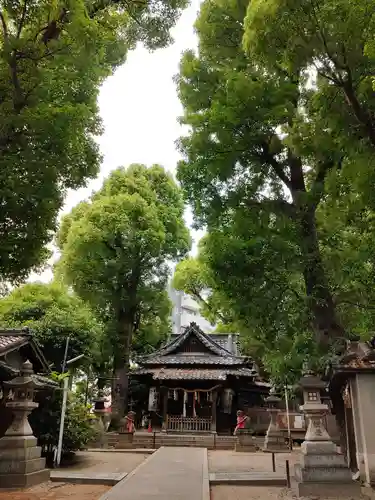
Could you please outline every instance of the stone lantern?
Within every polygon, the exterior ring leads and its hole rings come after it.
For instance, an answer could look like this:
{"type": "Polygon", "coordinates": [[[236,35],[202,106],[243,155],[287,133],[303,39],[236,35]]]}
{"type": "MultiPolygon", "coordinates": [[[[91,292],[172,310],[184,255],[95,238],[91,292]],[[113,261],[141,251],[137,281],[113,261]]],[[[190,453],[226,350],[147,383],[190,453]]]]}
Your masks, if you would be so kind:
{"type": "Polygon", "coordinates": [[[0,441],[0,485],[4,488],[19,488],[31,486],[49,480],[49,472],[45,467],[45,459],[41,457],[41,448],[37,446],[37,439],[33,436],[33,432],[28,420],[28,416],[34,409],[38,407],[38,403],[33,401],[35,390],[44,386],[35,380],[32,363],[28,361],[22,365],[19,376],[8,382],[4,382],[4,386],[9,390],[9,400],[5,405],[12,410],[14,417],[12,424],[7,430],[4,436],[0,441]]]}
{"type": "Polygon", "coordinates": [[[97,436],[96,440],[102,449],[105,444],[105,434],[106,430],[104,422],[104,417],[106,413],[105,407],[105,403],[106,399],[103,394],[103,390],[99,390],[97,398],[93,400],[94,404],[93,412],[95,416],[95,418],[93,422],[94,426],[97,436]]]}
{"type": "Polygon", "coordinates": [[[104,423],[103,418],[106,412],[105,406],[106,398],[105,398],[102,390],[98,390],[98,397],[92,401],[94,402],[94,407],[93,412],[97,418],[99,423],[99,427],[104,430],[104,423]]]}
{"type": "Polygon", "coordinates": [[[281,397],[280,399],[277,395],[274,387],[273,386],[270,391],[270,395],[265,399],[267,405],[267,409],[270,415],[270,421],[268,429],[266,435],[264,443],[263,451],[276,451],[287,450],[287,445],[284,438],[283,433],[280,429],[277,421],[277,417],[280,410],[281,397]]]}
{"type": "Polygon", "coordinates": [[[360,496],[360,485],[352,480],[351,472],[346,463],[344,455],[338,453],[336,445],[332,441],[324,425],[323,420],[329,409],[327,405],[321,402],[321,392],[327,385],[311,371],[306,371],[299,384],[303,392],[304,403],[301,408],[308,422],[305,440],[301,446],[301,463],[296,465],[295,473],[299,496],[332,497],[351,497],[360,496]]]}

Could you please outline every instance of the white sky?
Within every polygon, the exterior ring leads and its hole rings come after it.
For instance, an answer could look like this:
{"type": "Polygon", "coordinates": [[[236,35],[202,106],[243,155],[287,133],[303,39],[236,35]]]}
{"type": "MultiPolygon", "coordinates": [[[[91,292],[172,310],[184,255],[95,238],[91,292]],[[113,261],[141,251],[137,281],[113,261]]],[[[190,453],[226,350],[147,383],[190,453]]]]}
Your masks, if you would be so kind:
{"type": "MultiPolygon", "coordinates": [[[[88,184],[87,188],[73,191],[68,194],[63,212],[68,212],[74,206],[101,186],[103,179],[114,169],[122,165],[126,166],[132,163],[142,163],[148,165],[159,163],[174,174],[179,157],[175,147],[175,141],[183,132],[176,119],[182,114],[182,107],[179,101],[173,79],[178,70],[181,53],[188,48],[196,49],[197,41],[193,27],[201,0],[191,0],[191,5],[183,14],[172,32],[174,42],[170,47],[151,53],[141,47],[130,53],[126,63],[115,72],[102,86],[99,98],[100,114],[103,120],[105,131],[98,141],[104,158],[98,178],[88,184]]],[[[48,281],[52,278],[51,270],[48,268],[41,274],[32,273],[29,280],[48,281]]],[[[203,232],[192,232],[195,247],[203,232]]],[[[190,226],[191,218],[188,214],[187,221],[190,226]]]]}

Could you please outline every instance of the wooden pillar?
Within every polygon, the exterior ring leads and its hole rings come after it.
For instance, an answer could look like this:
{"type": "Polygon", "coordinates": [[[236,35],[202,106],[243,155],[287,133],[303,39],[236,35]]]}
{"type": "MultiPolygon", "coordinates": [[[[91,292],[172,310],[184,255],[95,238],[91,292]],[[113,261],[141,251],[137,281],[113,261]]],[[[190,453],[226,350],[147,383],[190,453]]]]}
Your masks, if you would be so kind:
{"type": "Polygon", "coordinates": [[[211,432],[216,433],[216,429],[217,409],[217,389],[214,389],[212,392],[212,415],[211,428],[211,432]]]}
{"type": "Polygon", "coordinates": [[[186,410],[188,399],[186,390],[184,390],[183,395],[183,415],[181,416],[186,417],[186,410]]]}
{"type": "Polygon", "coordinates": [[[163,432],[166,432],[167,430],[167,416],[168,396],[168,390],[167,388],[163,388],[162,392],[163,404],[163,421],[162,428],[163,432]]]}

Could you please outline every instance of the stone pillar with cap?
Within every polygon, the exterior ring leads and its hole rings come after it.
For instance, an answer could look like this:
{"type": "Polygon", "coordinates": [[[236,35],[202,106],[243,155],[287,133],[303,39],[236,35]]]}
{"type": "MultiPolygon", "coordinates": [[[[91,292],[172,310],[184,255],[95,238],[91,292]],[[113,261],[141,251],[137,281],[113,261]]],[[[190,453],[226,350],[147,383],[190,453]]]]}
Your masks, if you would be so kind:
{"type": "Polygon", "coordinates": [[[100,447],[104,447],[106,443],[105,436],[106,431],[104,421],[104,417],[106,413],[105,404],[106,398],[105,398],[102,390],[99,390],[97,398],[93,400],[94,404],[93,412],[95,416],[94,422],[94,427],[96,431],[97,435],[97,442],[100,447]]]}
{"type": "Polygon", "coordinates": [[[307,370],[305,374],[301,379],[299,384],[303,392],[304,403],[301,408],[308,422],[305,440],[301,446],[301,460],[295,469],[295,476],[297,481],[298,495],[302,497],[309,496],[326,498],[333,497],[360,497],[360,484],[352,480],[352,474],[346,462],[344,455],[337,451],[337,447],[332,441],[324,425],[324,418],[328,411],[328,406],[321,402],[321,390],[325,389],[326,384],[312,372],[307,370]]]}
{"type": "Polygon", "coordinates": [[[44,386],[34,378],[33,365],[28,361],[22,365],[19,376],[8,382],[4,382],[4,386],[9,390],[9,400],[5,405],[13,411],[14,418],[12,424],[7,430],[4,437],[0,439],[0,488],[26,488],[49,480],[50,472],[45,466],[45,459],[41,457],[41,447],[37,446],[37,440],[34,436],[27,417],[38,405],[33,399],[35,390],[44,386]]]}
{"type": "Polygon", "coordinates": [[[280,451],[288,451],[288,446],[285,440],[284,435],[278,424],[277,417],[280,411],[281,398],[277,396],[276,391],[273,386],[270,391],[270,394],[265,400],[268,408],[267,409],[270,415],[270,421],[268,429],[265,438],[263,449],[263,451],[271,452],[280,451]]]}

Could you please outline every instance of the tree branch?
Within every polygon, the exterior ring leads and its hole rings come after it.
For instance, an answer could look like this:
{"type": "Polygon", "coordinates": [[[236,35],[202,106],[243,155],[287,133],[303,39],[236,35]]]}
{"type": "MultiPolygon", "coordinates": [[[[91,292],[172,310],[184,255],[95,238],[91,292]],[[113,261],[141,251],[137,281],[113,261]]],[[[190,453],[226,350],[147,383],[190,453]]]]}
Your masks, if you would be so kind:
{"type": "Polygon", "coordinates": [[[7,25],[6,24],[4,16],[2,12],[0,12],[0,19],[3,32],[4,38],[4,39],[7,43],[9,41],[7,25]]]}
{"type": "MultiPolygon", "coordinates": [[[[324,193],[324,189],[325,181],[327,175],[335,166],[335,162],[331,159],[319,163],[315,179],[313,180],[310,192],[310,197],[312,205],[311,204],[312,208],[316,209],[318,205],[321,200],[324,193]]],[[[340,167],[342,163],[342,159],[341,158],[336,166],[340,167]]]]}
{"type": "Polygon", "coordinates": [[[24,0],[23,8],[21,18],[18,26],[16,38],[19,39],[23,28],[26,16],[28,0],[24,0]]]}
{"type": "Polygon", "coordinates": [[[262,146],[263,152],[259,155],[259,159],[270,165],[279,179],[291,190],[291,181],[288,177],[284,170],[284,165],[278,162],[273,154],[269,150],[269,144],[263,144],[262,146]]]}
{"type": "Polygon", "coordinates": [[[283,213],[282,214],[293,219],[295,215],[295,206],[289,203],[284,200],[277,200],[265,199],[261,201],[250,200],[246,200],[242,203],[247,208],[254,209],[260,211],[264,210],[277,214],[283,213]]]}

